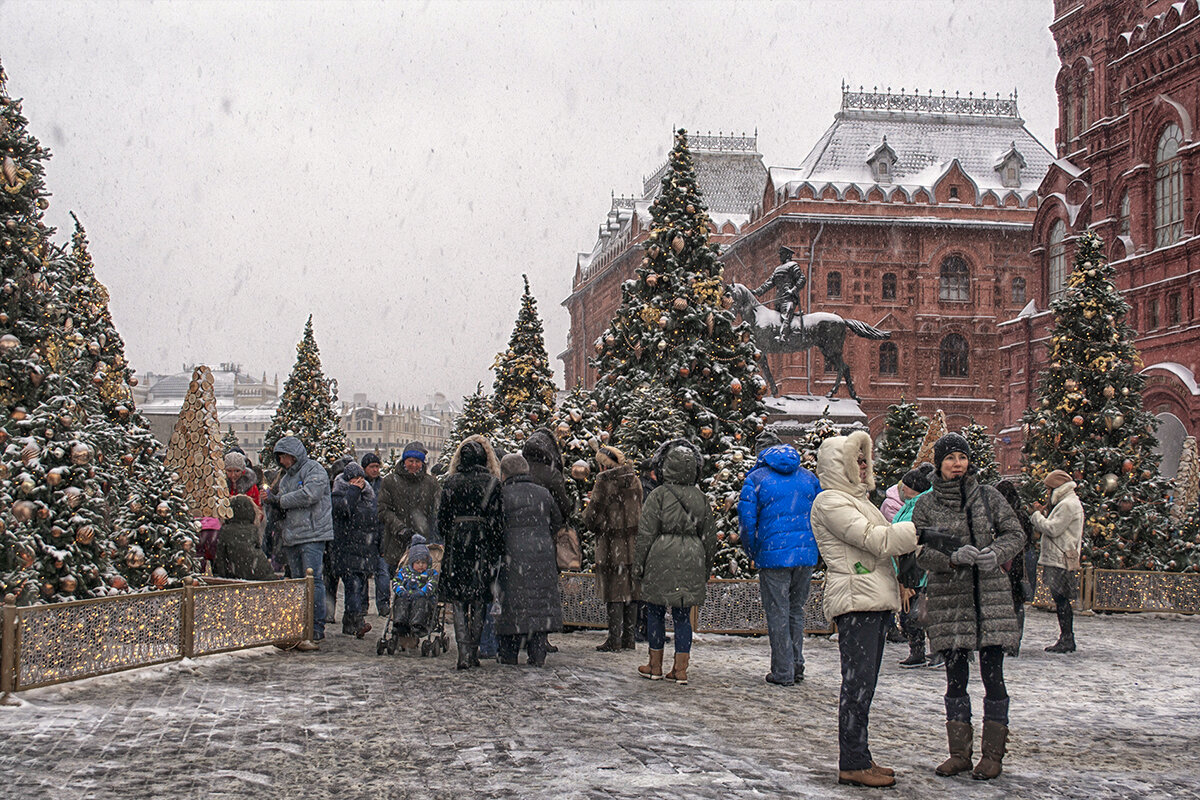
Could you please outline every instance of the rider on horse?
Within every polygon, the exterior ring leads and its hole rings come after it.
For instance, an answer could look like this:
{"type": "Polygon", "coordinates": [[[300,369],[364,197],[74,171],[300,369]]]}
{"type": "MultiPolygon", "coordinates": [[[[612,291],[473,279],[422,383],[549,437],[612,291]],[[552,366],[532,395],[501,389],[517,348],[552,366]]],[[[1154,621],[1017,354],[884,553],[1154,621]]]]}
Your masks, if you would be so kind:
{"type": "MultiPolygon", "coordinates": [[[[777,338],[781,342],[785,341],[790,330],[793,318],[800,312],[800,292],[808,281],[804,268],[793,260],[794,251],[786,246],[780,246],[778,253],[781,262],[766,281],[752,293],[758,298],[774,287],[776,291],[777,310],[781,315],[782,325],[777,338]]],[[[803,329],[803,314],[800,314],[800,324],[803,329]]]]}

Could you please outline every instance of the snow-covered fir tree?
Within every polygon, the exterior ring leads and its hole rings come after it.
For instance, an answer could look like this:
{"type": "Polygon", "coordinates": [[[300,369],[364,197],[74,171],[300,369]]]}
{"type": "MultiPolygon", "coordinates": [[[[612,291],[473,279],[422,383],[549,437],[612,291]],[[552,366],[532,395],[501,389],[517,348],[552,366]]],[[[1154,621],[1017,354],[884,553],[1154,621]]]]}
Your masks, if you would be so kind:
{"type": "Polygon", "coordinates": [[[901,401],[888,407],[883,430],[883,440],[876,451],[874,468],[876,477],[877,494],[882,502],[882,493],[899,482],[908,471],[913,467],[924,436],[928,428],[929,420],[920,414],[918,404],[908,402],[901,401]]]}
{"type": "Polygon", "coordinates": [[[229,425],[221,440],[222,449],[227,453],[232,452],[236,449],[240,449],[240,443],[239,438],[231,425],[229,425]]]}
{"type": "Polygon", "coordinates": [[[520,309],[506,350],[497,354],[492,367],[495,373],[492,400],[492,408],[501,425],[520,429],[526,435],[534,429],[547,424],[553,414],[556,391],[544,341],[543,326],[537,311],[536,298],[531,294],[527,276],[523,275],[524,287],[520,309]]]}
{"type": "Polygon", "coordinates": [[[600,446],[609,442],[610,435],[603,427],[598,405],[589,391],[578,382],[560,404],[552,423],[552,428],[558,441],[564,464],[564,477],[568,494],[572,500],[574,511],[573,517],[569,522],[579,532],[582,550],[582,570],[589,571],[594,564],[595,539],[583,526],[581,518],[599,469],[595,454],[600,446]]]}
{"type": "Polygon", "coordinates": [[[619,422],[615,427],[615,443],[628,457],[638,461],[651,457],[662,443],[685,436],[685,422],[684,415],[666,387],[655,381],[641,384],[634,388],[619,422]]]}
{"type": "Polygon", "coordinates": [[[821,416],[810,423],[806,424],[804,433],[796,441],[795,446],[801,456],[801,466],[816,474],[817,455],[822,442],[831,437],[842,435],[842,431],[829,415],[826,407],[821,416]]]}
{"type": "Polygon", "coordinates": [[[968,443],[971,450],[971,463],[977,469],[976,476],[979,483],[994,484],[1000,479],[1000,468],[996,460],[992,434],[986,426],[979,424],[972,418],[970,424],[962,428],[961,433],[968,443]]]}
{"type": "Polygon", "coordinates": [[[310,315],[305,326],[303,335],[297,346],[297,360],[284,385],[277,410],[264,439],[264,445],[260,455],[260,463],[266,466],[274,466],[273,448],[281,437],[296,436],[304,445],[310,458],[326,466],[354,450],[345,432],[341,428],[339,415],[336,409],[336,392],[323,373],[310,315]]]}
{"type": "Polygon", "coordinates": [[[1169,567],[1172,522],[1165,507],[1170,484],[1158,473],[1159,457],[1155,452],[1157,420],[1143,408],[1141,396],[1146,380],[1140,373],[1141,362],[1134,343],[1135,332],[1126,320],[1129,307],[1112,281],[1114,270],[1104,257],[1102,240],[1092,231],[1079,238],[1072,271],[1063,294],[1050,304],[1056,320],[1049,343],[1048,368],[1039,375],[1036,405],[1023,415],[1026,432],[1022,462],[1035,492],[1046,474],[1058,468],[1072,475],[1085,510],[1084,559],[1100,568],[1159,570],[1169,567]]]}
{"type": "Polygon", "coordinates": [[[475,434],[491,438],[499,426],[499,422],[492,410],[491,397],[484,393],[481,382],[473,394],[463,396],[462,411],[455,418],[454,425],[445,443],[439,463],[443,469],[447,468],[456,450],[463,440],[475,434]]]}

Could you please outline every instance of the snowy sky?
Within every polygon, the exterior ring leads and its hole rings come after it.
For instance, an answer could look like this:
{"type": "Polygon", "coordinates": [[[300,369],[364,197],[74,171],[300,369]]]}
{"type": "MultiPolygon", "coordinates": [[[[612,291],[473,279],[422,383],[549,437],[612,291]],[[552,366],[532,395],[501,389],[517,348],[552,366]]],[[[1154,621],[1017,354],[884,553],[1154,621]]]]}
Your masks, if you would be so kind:
{"type": "Polygon", "coordinates": [[[111,288],[113,310],[135,368],[177,372],[184,362],[240,362],[249,372],[287,375],[306,316],[312,314],[327,373],[339,379],[343,399],[364,391],[374,400],[422,401],[435,389],[457,396],[493,379],[488,367],[510,333],[526,271],[544,317],[551,358],[564,350],[569,317],[559,303],[568,295],[577,252],[591,250],[612,192],[633,195],[668,153],[673,125],[700,132],[757,132],[767,166],[796,166],[830,123],[840,103],[840,83],[1006,94],[1016,88],[1027,127],[1052,150],[1056,114],[1051,0],[876,2],[303,3],[41,3],[0,0],[0,57],[35,135],[56,154],[47,167],[51,222],[66,238],[73,209],[88,229],[99,276],[111,288]]]}

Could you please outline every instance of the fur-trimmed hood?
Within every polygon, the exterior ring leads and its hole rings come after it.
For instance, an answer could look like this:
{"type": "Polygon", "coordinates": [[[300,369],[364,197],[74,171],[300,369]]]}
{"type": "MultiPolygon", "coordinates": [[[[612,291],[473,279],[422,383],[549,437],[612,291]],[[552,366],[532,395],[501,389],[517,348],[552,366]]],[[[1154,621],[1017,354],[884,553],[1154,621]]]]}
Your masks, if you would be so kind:
{"type": "Polygon", "coordinates": [[[835,489],[857,497],[865,496],[875,489],[875,481],[873,468],[871,436],[865,431],[854,431],[848,435],[828,438],[821,445],[818,451],[816,471],[823,489],[835,489]],[[867,465],[866,481],[860,481],[859,476],[858,458],[860,454],[865,457],[867,465]]]}
{"type": "Polygon", "coordinates": [[[562,459],[559,447],[553,433],[547,428],[538,428],[529,436],[521,450],[522,455],[531,464],[540,464],[548,466],[562,472],[562,459]]]}
{"type": "Polygon", "coordinates": [[[500,466],[493,447],[488,439],[480,435],[472,435],[462,440],[451,459],[447,475],[457,474],[463,466],[464,456],[464,449],[468,450],[466,460],[468,464],[482,464],[486,466],[488,472],[498,479],[500,478],[500,466]],[[479,459],[476,451],[477,447],[481,447],[485,458],[482,463],[479,459]]]}

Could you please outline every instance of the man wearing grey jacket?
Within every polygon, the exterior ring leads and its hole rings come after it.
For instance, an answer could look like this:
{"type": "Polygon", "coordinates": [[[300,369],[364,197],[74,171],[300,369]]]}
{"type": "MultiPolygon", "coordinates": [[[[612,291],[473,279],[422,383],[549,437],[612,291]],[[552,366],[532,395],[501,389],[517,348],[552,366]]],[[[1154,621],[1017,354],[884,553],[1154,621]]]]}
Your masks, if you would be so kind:
{"type": "Polygon", "coordinates": [[[280,439],[273,448],[275,458],[283,472],[277,487],[268,493],[266,502],[276,506],[282,516],[279,541],[291,575],[296,578],[305,576],[306,570],[312,569],[315,589],[314,594],[313,642],[300,642],[296,650],[309,651],[320,649],[316,642],[324,638],[325,602],[323,571],[325,543],[333,539],[332,505],[329,477],[323,466],[308,457],[305,447],[297,437],[289,436],[280,439]]]}

